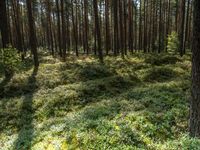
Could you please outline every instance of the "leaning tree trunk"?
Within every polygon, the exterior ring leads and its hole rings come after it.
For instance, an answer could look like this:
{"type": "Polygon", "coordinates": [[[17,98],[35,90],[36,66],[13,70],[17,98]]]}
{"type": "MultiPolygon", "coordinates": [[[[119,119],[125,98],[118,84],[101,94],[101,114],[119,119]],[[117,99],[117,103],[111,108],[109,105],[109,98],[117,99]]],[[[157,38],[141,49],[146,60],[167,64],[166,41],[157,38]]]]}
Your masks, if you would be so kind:
{"type": "Polygon", "coordinates": [[[194,0],[194,14],[193,19],[194,17],[193,26],[193,35],[192,52],[193,52],[192,59],[192,91],[190,107],[190,124],[189,128],[190,134],[192,137],[200,137],[200,1],[198,0],[194,0]]]}

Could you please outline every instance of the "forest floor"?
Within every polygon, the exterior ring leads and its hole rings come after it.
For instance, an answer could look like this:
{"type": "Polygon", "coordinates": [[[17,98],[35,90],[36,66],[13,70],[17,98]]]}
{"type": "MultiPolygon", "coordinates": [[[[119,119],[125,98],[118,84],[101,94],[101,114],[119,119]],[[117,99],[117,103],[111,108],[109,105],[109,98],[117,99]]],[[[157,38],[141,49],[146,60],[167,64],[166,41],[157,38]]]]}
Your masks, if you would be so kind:
{"type": "Polygon", "coordinates": [[[91,57],[87,57],[81,56],[80,58],[70,57],[65,63],[60,61],[45,53],[40,57],[41,65],[37,70],[33,68],[31,61],[27,61],[10,80],[4,80],[1,74],[0,81],[0,149],[26,150],[30,149],[37,150],[60,150],[73,149],[87,150],[91,149],[98,150],[109,150],[113,149],[118,150],[132,149],[157,150],[174,150],[183,149],[196,150],[200,149],[200,141],[195,139],[189,139],[187,131],[188,125],[190,85],[190,73],[191,69],[190,56],[188,55],[181,58],[177,55],[163,54],[163,55],[135,53],[134,56],[130,56],[123,60],[119,57],[106,57],[104,65],[98,63],[98,59],[91,57]]]}

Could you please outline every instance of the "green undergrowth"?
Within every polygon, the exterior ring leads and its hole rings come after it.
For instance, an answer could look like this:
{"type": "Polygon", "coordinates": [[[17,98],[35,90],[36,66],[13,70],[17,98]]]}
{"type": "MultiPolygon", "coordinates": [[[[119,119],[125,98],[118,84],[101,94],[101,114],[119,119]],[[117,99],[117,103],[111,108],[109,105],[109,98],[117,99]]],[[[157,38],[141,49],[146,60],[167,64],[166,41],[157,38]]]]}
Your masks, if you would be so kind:
{"type": "Polygon", "coordinates": [[[89,56],[81,56],[80,58],[68,57],[66,62],[62,62],[58,59],[52,57],[45,53],[40,56],[41,66],[37,69],[33,69],[32,63],[28,60],[26,60],[11,79],[4,80],[2,75],[0,80],[0,149],[5,150],[25,150],[29,149],[38,150],[56,150],[79,149],[84,150],[95,149],[113,149],[118,150],[133,149],[156,150],[175,150],[179,149],[192,150],[199,150],[200,140],[189,138],[187,131],[188,126],[187,124],[189,112],[188,109],[188,104],[190,89],[190,73],[191,67],[189,55],[181,58],[179,56],[167,54],[143,54],[137,53],[132,56],[126,57],[124,60],[119,57],[106,57],[104,64],[100,64],[96,58],[89,56]]]}

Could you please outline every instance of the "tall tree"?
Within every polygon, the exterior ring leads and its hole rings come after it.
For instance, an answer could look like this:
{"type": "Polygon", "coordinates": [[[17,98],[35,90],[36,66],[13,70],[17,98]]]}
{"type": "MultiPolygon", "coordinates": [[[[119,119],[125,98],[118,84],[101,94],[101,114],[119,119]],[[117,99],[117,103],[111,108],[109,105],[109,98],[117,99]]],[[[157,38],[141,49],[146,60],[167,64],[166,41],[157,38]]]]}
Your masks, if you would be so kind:
{"type": "MultiPolygon", "coordinates": [[[[72,12],[72,18],[73,30],[73,34],[75,46],[76,57],[77,56],[79,55],[78,48],[78,38],[77,23],[77,6],[76,6],[76,12],[75,10],[76,14],[75,13],[76,16],[74,17],[74,11],[73,0],[71,0],[72,6],[72,10],[71,8],[72,12]]],[[[75,5],[78,5],[77,4],[77,1],[75,0],[75,5]]]]}
{"type": "Polygon", "coordinates": [[[142,50],[142,0],[140,0],[140,4],[139,8],[140,6],[139,11],[139,41],[138,39],[139,45],[138,43],[139,47],[139,50],[142,50]]]}
{"type": "Polygon", "coordinates": [[[114,55],[118,55],[119,51],[119,42],[118,37],[119,39],[118,30],[119,32],[118,23],[118,2],[120,1],[113,0],[113,16],[114,22],[113,20],[114,26],[114,35],[113,33],[114,38],[113,36],[114,42],[114,55]]]}
{"type": "Polygon", "coordinates": [[[194,6],[193,25],[193,33],[192,52],[192,89],[190,105],[190,124],[189,128],[190,134],[192,137],[200,137],[200,1],[198,0],[194,0],[194,6]]]}
{"type": "Polygon", "coordinates": [[[133,7],[132,4],[134,3],[130,0],[128,2],[129,7],[128,5],[129,8],[128,9],[129,14],[128,12],[129,16],[129,20],[128,18],[129,22],[129,33],[128,38],[129,36],[128,40],[129,38],[129,49],[133,55],[133,9],[132,11],[133,7]]]}
{"type": "Polygon", "coordinates": [[[125,1],[123,2],[124,12],[124,21],[123,19],[124,23],[124,54],[127,55],[127,1],[125,1]]]}
{"type": "Polygon", "coordinates": [[[144,37],[144,44],[143,42],[144,46],[143,45],[144,48],[144,52],[147,52],[147,18],[146,13],[147,15],[146,10],[146,6],[147,0],[144,0],[144,31],[143,35],[144,33],[143,39],[144,37]]]}
{"type": "Polygon", "coordinates": [[[59,54],[61,58],[62,56],[62,49],[61,34],[61,24],[60,19],[61,21],[60,16],[60,8],[59,3],[60,5],[59,0],[56,0],[56,7],[57,21],[57,28],[58,42],[59,54]]]}
{"type": "Polygon", "coordinates": [[[66,15],[64,9],[65,5],[64,0],[61,0],[61,12],[62,26],[62,52],[63,52],[62,56],[65,61],[66,58],[66,15]]]}
{"type": "Polygon", "coordinates": [[[0,0],[0,27],[2,39],[3,48],[6,48],[7,47],[9,43],[8,25],[7,21],[8,22],[6,10],[6,1],[4,0],[0,0]]]}
{"type": "Polygon", "coordinates": [[[37,44],[36,35],[35,28],[35,24],[33,16],[32,4],[32,0],[26,0],[27,4],[27,10],[29,11],[27,11],[29,26],[29,41],[33,56],[34,62],[35,67],[38,67],[39,66],[38,55],[37,51],[37,47],[36,42],[37,44]]]}
{"type": "Polygon", "coordinates": [[[190,11],[190,0],[187,0],[187,10],[186,19],[185,32],[184,30],[185,33],[183,47],[183,48],[185,54],[186,45],[187,47],[186,42],[188,42],[188,34],[189,28],[188,30],[189,24],[189,17],[190,13],[189,15],[190,11]]]}
{"type": "Polygon", "coordinates": [[[95,20],[96,34],[98,46],[98,54],[100,62],[103,63],[103,54],[101,46],[101,34],[99,22],[98,11],[98,7],[97,0],[93,0],[93,4],[94,12],[95,18],[94,16],[95,20]]]}
{"type": "Polygon", "coordinates": [[[84,33],[84,39],[85,47],[87,55],[89,54],[89,50],[88,37],[88,0],[84,0],[84,28],[85,26],[84,33]]]}
{"type": "MultiPolygon", "coordinates": [[[[179,32],[179,40],[182,41],[183,48],[178,48],[184,53],[185,47],[189,46],[192,36],[191,32],[192,28],[192,7],[193,5],[191,0],[166,0],[99,0],[97,3],[97,9],[98,21],[101,37],[101,41],[102,55],[104,51],[108,55],[111,49],[115,56],[119,54],[126,55],[128,50],[132,53],[134,49],[143,50],[143,52],[157,51],[161,53],[164,49],[167,50],[167,43],[168,45],[167,37],[174,31],[179,32]]],[[[34,3],[34,15],[36,27],[34,29],[37,35],[37,45],[43,47],[47,47],[51,52],[53,56],[56,51],[63,59],[67,49],[74,51],[77,56],[83,51],[89,55],[92,51],[97,55],[98,41],[95,18],[95,14],[93,8],[93,1],[85,0],[35,0],[31,2],[34,3]],[[93,48],[89,49],[91,43],[93,48]]],[[[7,20],[7,24],[9,32],[8,36],[10,44],[14,47],[25,50],[30,46],[28,42],[28,25],[26,19],[26,8],[26,1],[18,0],[10,0],[6,2],[7,20]]],[[[1,22],[1,26],[6,24],[1,22]]]]}
{"type": "Polygon", "coordinates": [[[106,45],[105,43],[106,47],[105,45],[106,50],[106,54],[108,54],[110,49],[110,29],[109,24],[110,26],[109,21],[110,18],[109,13],[109,4],[110,6],[109,0],[105,0],[105,26],[106,30],[105,28],[106,32],[106,41],[105,39],[106,45]]]}
{"type": "Polygon", "coordinates": [[[159,8],[159,41],[158,46],[159,44],[158,49],[158,53],[160,53],[163,49],[162,50],[163,46],[162,35],[163,35],[162,31],[163,23],[162,18],[163,20],[162,15],[162,0],[160,0],[159,5],[160,5],[159,8]]]}
{"type": "Polygon", "coordinates": [[[124,30],[123,21],[122,22],[123,18],[123,7],[122,9],[123,4],[122,0],[119,0],[119,18],[120,22],[119,22],[120,36],[120,49],[122,58],[124,58],[124,33],[123,35],[124,30]]]}
{"type": "Polygon", "coordinates": [[[46,0],[45,3],[46,1],[46,8],[47,22],[48,22],[47,27],[48,31],[47,35],[49,38],[49,47],[51,50],[52,55],[54,55],[54,44],[53,37],[52,28],[52,24],[51,9],[51,5],[50,0],[46,0]]]}
{"type": "Polygon", "coordinates": [[[179,24],[178,33],[179,37],[178,35],[179,39],[179,51],[181,56],[183,56],[184,52],[185,54],[185,51],[184,42],[185,44],[184,39],[184,33],[185,19],[185,0],[180,0],[180,4],[179,15],[179,24]]]}
{"type": "Polygon", "coordinates": [[[22,52],[22,60],[24,59],[23,48],[22,41],[22,37],[20,25],[20,20],[21,20],[19,16],[20,15],[19,12],[19,0],[12,0],[11,3],[12,1],[12,5],[14,13],[13,12],[14,16],[14,20],[16,29],[17,37],[16,35],[17,41],[16,40],[17,45],[16,46],[18,50],[22,52]]]}

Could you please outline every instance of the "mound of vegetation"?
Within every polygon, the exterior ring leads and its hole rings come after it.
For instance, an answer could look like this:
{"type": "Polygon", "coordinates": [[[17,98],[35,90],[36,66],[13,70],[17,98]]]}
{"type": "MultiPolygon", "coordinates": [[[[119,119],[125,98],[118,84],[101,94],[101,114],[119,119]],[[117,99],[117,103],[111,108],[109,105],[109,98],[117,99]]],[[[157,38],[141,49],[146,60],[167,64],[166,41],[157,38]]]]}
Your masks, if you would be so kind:
{"type": "MultiPolygon", "coordinates": [[[[145,57],[150,56],[138,55],[125,61],[120,58],[107,58],[104,65],[99,65],[96,59],[91,58],[83,61],[80,59],[69,58],[67,63],[58,61],[54,62],[50,60],[41,64],[39,70],[34,70],[29,64],[22,67],[23,72],[19,71],[9,80],[3,80],[0,85],[1,89],[0,110],[0,118],[1,122],[0,127],[0,144],[4,150],[11,149],[58,149],[62,150],[71,149],[147,149],[163,150],[184,149],[198,149],[200,142],[196,139],[190,139],[187,134],[188,105],[187,100],[190,83],[189,78],[184,78],[189,75],[189,71],[183,71],[182,67],[190,65],[187,60],[175,64],[171,63],[165,64],[152,68],[151,64],[143,62],[145,57]],[[184,75],[179,76],[180,73],[184,75]]],[[[45,56],[45,60],[49,56],[45,56]]]]}
{"type": "Polygon", "coordinates": [[[155,68],[149,69],[151,70],[147,72],[144,78],[144,81],[153,82],[161,82],[168,81],[178,76],[178,74],[173,70],[169,68],[163,67],[158,67],[160,68],[155,68]]]}
{"type": "Polygon", "coordinates": [[[78,71],[76,75],[77,75],[77,78],[79,78],[83,80],[89,80],[98,79],[111,76],[115,74],[115,71],[110,69],[105,66],[97,65],[90,64],[85,66],[84,66],[80,69],[78,71]]]}
{"type": "Polygon", "coordinates": [[[145,60],[146,63],[150,63],[149,64],[158,66],[163,65],[172,64],[176,64],[176,63],[181,61],[181,59],[176,56],[170,55],[163,55],[151,56],[152,55],[148,56],[145,60]]]}

